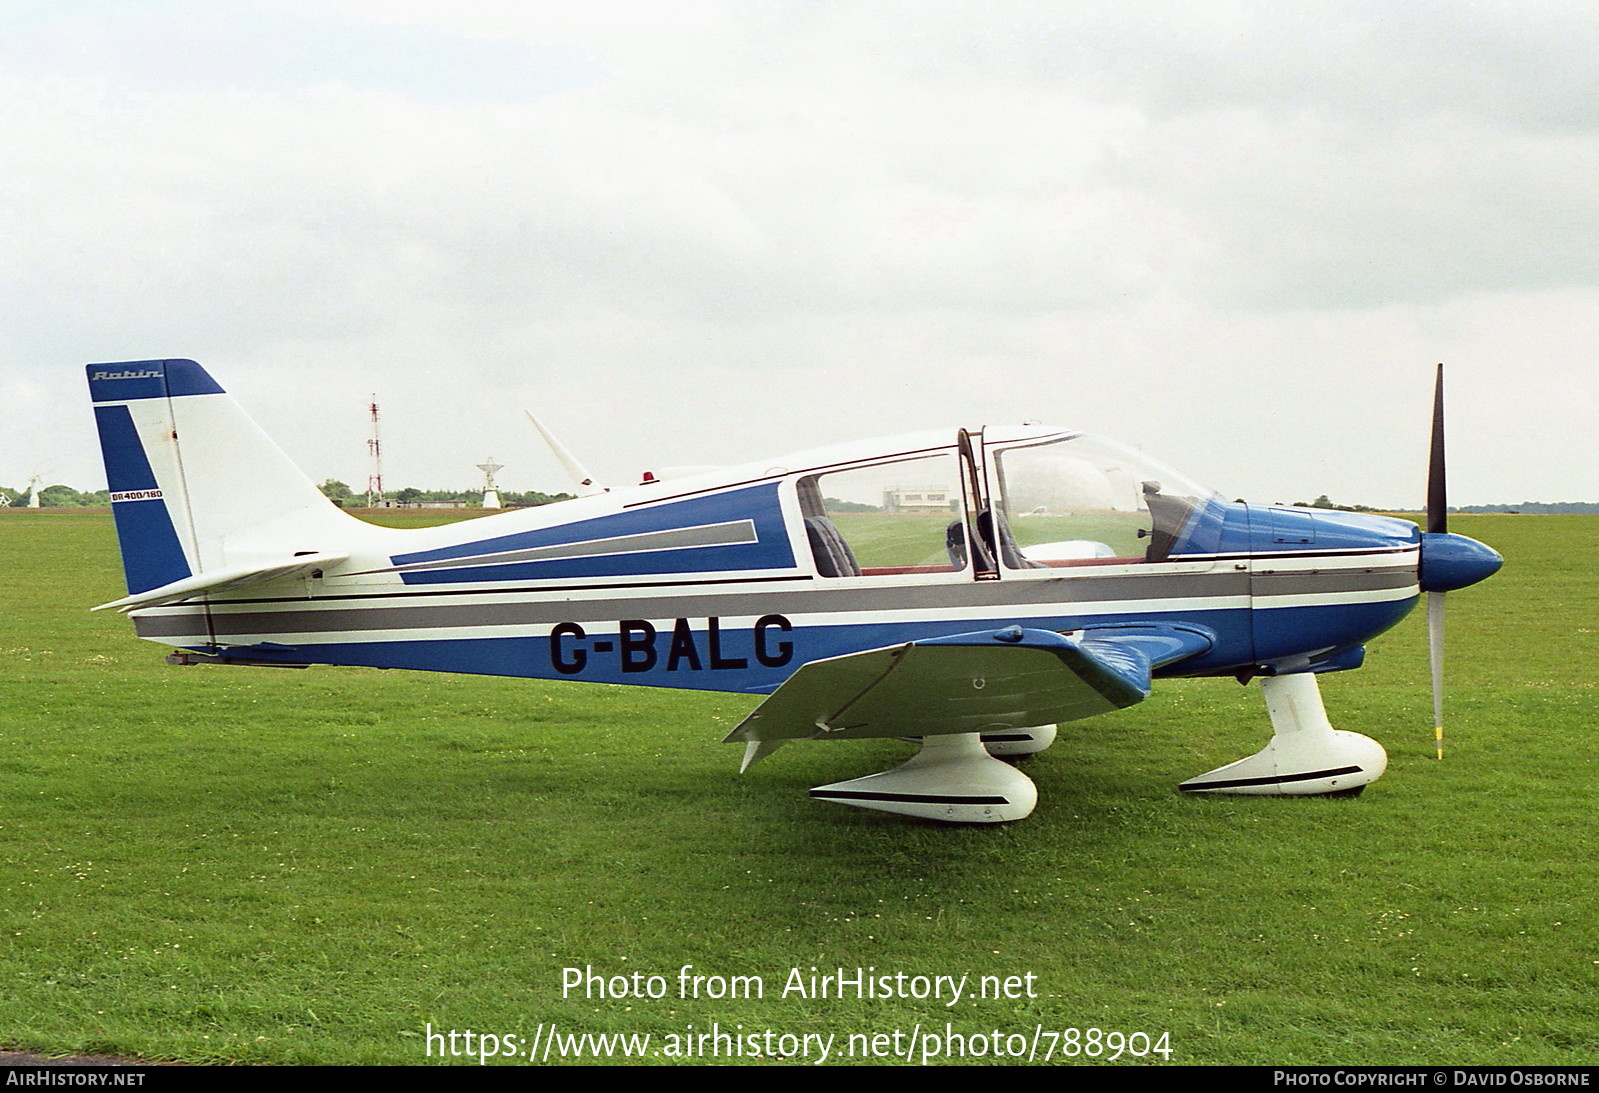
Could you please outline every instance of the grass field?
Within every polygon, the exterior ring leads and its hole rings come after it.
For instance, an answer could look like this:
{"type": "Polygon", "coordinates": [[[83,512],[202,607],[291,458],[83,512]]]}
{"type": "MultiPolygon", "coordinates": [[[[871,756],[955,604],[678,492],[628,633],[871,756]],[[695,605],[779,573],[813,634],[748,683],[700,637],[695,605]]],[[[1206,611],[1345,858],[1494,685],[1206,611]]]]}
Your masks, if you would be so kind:
{"type": "Polygon", "coordinates": [[[1168,1033],[1172,1063],[1592,1064],[1599,1056],[1599,865],[1593,728],[1599,721],[1599,517],[1455,517],[1451,527],[1498,547],[1508,560],[1498,577],[1450,597],[1448,758],[1434,761],[1420,613],[1372,646],[1365,669],[1323,679],[1333,723],[1377,737],[1390,751],[1389,773],[1359,800],[1187,798],[1175,783],[1258,749],[1270,730],[1257,690],[1226,681],[1175,681],[1134,709],[1063,728],[1061,742],[1028,765],[1041,801],[1030,820],[997,828],[949,828],[808,801],[805,787],[882,769],[910,751],[900,743],[799,744],[739,777],[738,749],[716,743],[755,703],[737,696],[351,669],[173,668],[118,615],[86,609],[123,593],[109,516],[0,511],[0,791],[0,1046],[198,1062],[425,1063],[426,1027],[526,1037],[561,1032],[679,1034],[720,1029],[834,1036],[834,1062],[851,1034],[927,1030],[1034,1037],[1037,1026],[1168,1033]],[[963,1001],[781,998],[791,968],[1034,978],[1036,998],[963,1001]],[[563,968],[589,966],[605,976],[660,973],[671,988],[662,1000],[562,997],[563,968]],[[691,963],[696,974],[763,977],[762,999],[680,999],[677,970],[691,963]]]}

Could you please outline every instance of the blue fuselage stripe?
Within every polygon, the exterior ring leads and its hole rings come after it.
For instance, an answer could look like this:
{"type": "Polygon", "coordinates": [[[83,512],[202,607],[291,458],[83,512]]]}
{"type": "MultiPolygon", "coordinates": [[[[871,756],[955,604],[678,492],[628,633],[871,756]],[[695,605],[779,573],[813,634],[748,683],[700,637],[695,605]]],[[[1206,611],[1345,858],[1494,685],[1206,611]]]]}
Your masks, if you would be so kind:
{"type": "MultiPolygon", "coordinates": [[[[781,615],[769,615],[748,626],[713,619],[629,620],[611,626],[560,624],[551,635],[318,643],[292,647],[280,645],[234,646],[228,651],[237,656],[266,659],[755,693],[769,693],[805,662],[864,650],[1011,625],[1018,620],[1002,616],[941,622],[911,621],[797,626],[781,615]]],[[[1213,649],[1154,673],[1158,677],[1216,674],[1253,668],[1257,662],[1252,633],[1268,615],[1270,634],[1295,634],[1293,652],[1324,645],[1328,649],[1354,646],[1389,628],[1414,605],[1414,598],[1378,603],[1277,609],[1265,612],[1236,608],[1161,614],[1092,614],[1024,619],[1027,627],[1063,631],[1133,624],[1180,623],[1207,628],[1218,636],[1213,649]]]]}

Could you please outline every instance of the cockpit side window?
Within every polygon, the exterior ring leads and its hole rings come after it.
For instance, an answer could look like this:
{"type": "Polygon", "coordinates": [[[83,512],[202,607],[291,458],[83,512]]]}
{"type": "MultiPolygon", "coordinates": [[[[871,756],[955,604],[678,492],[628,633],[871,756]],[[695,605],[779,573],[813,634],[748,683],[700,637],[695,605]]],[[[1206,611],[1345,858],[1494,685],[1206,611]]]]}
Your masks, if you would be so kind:
{"type": "Polygon", "coordinates": [[[798,499],[810,550],[820,576],[837,578],[915,573],[956,573],[968,566],[968,552],[957,464],[953,453],[849,469],[806,477],[798,481],[798,499]]]}

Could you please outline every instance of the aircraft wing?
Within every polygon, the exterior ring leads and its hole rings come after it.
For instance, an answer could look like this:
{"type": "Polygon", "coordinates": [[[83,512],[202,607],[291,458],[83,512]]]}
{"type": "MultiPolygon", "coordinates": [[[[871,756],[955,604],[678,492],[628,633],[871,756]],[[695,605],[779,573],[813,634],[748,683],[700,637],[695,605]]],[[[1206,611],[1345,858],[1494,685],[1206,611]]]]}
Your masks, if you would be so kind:
{"type": "Polygon", "coordinates": [[[1213,635],[1199,627],[1153,624],[1062,633],[1018,627],[935,638],[814,661],[800,668],[725,739],[746,742],[745,770],[790,739],[922,736],[1029,727],[1081,719],[1132,705],[1149,696],[1152,669],[1204,652],[1214,643],[1213,635]]]}
{"type": "Polygon", "coordinates": [[[328,568],[347,560],[349,555],[318,552],[251,566],[233,567],[205,572],[94,607],[94,611],[113,608],[123,612],[181,601],[199,595],[244,587],[276,579],[305,576],[315,570],[328,568]]]}

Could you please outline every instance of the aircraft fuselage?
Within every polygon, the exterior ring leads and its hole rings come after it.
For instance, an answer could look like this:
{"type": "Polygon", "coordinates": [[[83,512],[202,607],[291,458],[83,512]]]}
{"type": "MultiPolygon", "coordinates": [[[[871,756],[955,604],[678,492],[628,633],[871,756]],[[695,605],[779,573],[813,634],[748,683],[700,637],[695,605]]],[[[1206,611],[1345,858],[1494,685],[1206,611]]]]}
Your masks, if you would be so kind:
{"type": "MultiPolygon", "coordinates": [[[[1326,671],[1358,666],[1363,643],[1397,623],[1417,601],[1422,539],[1416,525],[1383,517],[1227,502],[1212,494],[1172,502],[1145,481],[1145,507],[1069,506],[1065,493],[1023,515],[997,478],[1008,451],[1077,436],[1038,430],[989,431],[962,450],[953,433],[863,448],[855,458],[836,451],[785,461],[765,475],[724,471],[418,531],[363,528],[357,544],[306,542],[305,549],[348,551],[350,561],[292,584],[137,611],[139,636],[227,659],[342,664],[765,693],[809,661],[910,641],[1012,625],[1067,632],[1162,622],[1187,625],[1210,635],[1211,647],[1160,674],[1201,675],[1326,671]],[[814,483],[865,471],[882,479],[963,465],[964,488],[946,488],[942,509],[893,511],[823,496],[814,483]],[[1018,527],[1088,528],[1059,558],[1063,544],[1016,545],[1018,527]],[[816,534],[823,525],[853,551],[847,565],[816,534]],[[870,540],[916,539],[872,558],[870,540]],[[1112,537],[1130,529],[1120,551],[1088,536],[1112,537]]],[[[1109,501],[1091,481],[1077,490],[1093,504],[1109,501]]]]}

